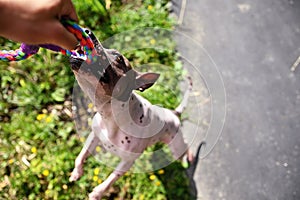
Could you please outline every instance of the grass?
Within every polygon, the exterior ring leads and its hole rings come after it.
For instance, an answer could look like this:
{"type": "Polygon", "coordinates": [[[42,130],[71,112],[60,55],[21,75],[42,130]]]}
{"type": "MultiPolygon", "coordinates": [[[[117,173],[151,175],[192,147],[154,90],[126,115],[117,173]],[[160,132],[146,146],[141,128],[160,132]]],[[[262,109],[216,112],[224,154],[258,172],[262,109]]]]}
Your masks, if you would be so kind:
{"type": "MultiPolygon", "coordinates": [[[[85,139],[78,134],[70,114],[72,110],[72,93],[75,80],[69,66],[67,57],[45,50],[40,50],[38,54],[24,61],[11,63],[0,62],[1,75],[0,80],[0,170],[0,199],[86,199],[87,195],[95,186],[103,181],[112,170],[92,157],[88,159],[85,165],[85,174],[80,180],[74,183],[69,183],[68,179],[74,166],[74,161],[81,149],[85,139]]],[[[117,34],[123,37],[107,45],[120,50],[124,49],[124,53],[136,68],[144,72],[150,69],[143,64],[158,63],[168,67],[163,67],[156,65],[150,65],[151,70],[162,73],[160,83],[144,94],[152,102],[172,109],[178,104],[180,92],[177,83],[183,73],[175,51],[175,44],[171,37],[159,37],[164,39],[157,42],[151,33],[144,32],[142,37],[135,38],[135,31],[125,35],[121,34],[132,29],[150,27],[172,29],[175,21],[168,16],[168,5],[166,0],[141,0],[113,1],[108,5],[110,1],[92,0],[83,1],[77,0],[74,2],[80,18],[80,25],[87,27],[94,31],[98,38],[105,40],[117,34]],[[132,45],[144,43],[164,45],[166,50],[154,48],[141,48],[128,51],[122,46],[126,40],[132,45]],[[168,88],[163,87],[167,82],[168,88]]],[[[114,185],[105,195],[105,199],[190,199],[188,180],[181,165],[174,163],[163,169],[147,173],[128,173],[117,181],[114,185]]],[[[20,45],[0,37],[1,49],[16,49],[20,45]]],[[[144,165],[152,165],[150,161],[144,165]]]]}

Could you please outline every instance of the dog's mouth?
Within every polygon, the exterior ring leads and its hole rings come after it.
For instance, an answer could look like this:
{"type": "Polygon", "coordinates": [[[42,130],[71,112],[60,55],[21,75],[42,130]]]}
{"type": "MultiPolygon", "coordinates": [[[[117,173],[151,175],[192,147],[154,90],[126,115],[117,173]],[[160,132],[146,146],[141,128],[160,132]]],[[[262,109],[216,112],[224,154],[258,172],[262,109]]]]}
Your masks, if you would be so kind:
{"type": "MultiPolygon", "coordinates": [[[[80,57],[72,56],[71,56],[69,60],[71,65],[71,69],[75,72],[84,75],[93,76],[102,82],[107,83],[109,82],[109,76],[107,72],[111,66],[111,65],[104,47],[101,44],[94,34],[89,29],[85,29],[85,31],[89,36],[91,38],[94,45],[94,49],[96,53],[95,57],[93,58],[93,62],[89,64],[85,62],[85,60],[80,57]]],[[[76,49],[80,56],[84,53],[81,47],[79,45],[76,49]]]]}
{"type": "MultiPolygon", "coordinates": [[[[92,63],[88,63],[83,59],[79,57],[71,56],[69,60],[72,69],[76,76],[85,79],[95,85],[99,83],[104,90],[106,94],[123,101],[127,98],[129,93],[132,91],[133,87],[131,87],[130,80],[128,79],[129,75],[125,73],[131,70],[131,67],[128,60],[121,54],[118,51],[110,49],[105,49],[98,40],[93,34],[92,32],[88,31],[88,35],[89,34],[93,41],[96,54],[94,58],[92,63]],[[119,81],[123,82],[120,87],[119,81]]],[[[82,49],[79,48],[77,50],[79,54],[82,49]]]]}
{"type": "Polygon", "coordinates": [[[83,59],[71,56],[69,60],[71,67],[72,70],[78,72],[81,67],[81,65],[82,65],[84,61],[83,59]]]}
{"type": "Polygon", "coordinates": [[[97,61],[91,64],[87,64],[83,59],[75,57],[71,57],[70,59],[71,69],[77,73],[84,75],[91,76],[93,76],[99,80],[99,82],[105,83],[109,83],[110,77],[108,72],[110,71],[110,65],[108,66],[103,66],[103,65],[101,62],[100,64],[97,58],[97,61]]]}

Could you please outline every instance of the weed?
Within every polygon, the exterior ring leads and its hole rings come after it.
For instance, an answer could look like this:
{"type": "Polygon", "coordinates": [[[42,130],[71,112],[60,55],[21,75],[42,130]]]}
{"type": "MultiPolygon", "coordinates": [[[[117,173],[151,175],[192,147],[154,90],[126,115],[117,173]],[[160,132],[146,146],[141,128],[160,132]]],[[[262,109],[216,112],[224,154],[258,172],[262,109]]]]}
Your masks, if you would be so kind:
{"type": "MultiPolygon", "coordinates": [[[[75,158],[79,153],[83,144],[81,140],[76,133],[74,124],[70,114],[72,110],[71,96],[74,83],[74,77],[69,67],[68,59],[62,55],[45,50],[41,50],[38,54],[22,62],[0,63],[0,92],[0,199],[85,199],[92,188],[103,181],[112,170],[96,161],[93,157],[89,158],[85,165],[85,173],[81,179],[75,183],[70,183],[68,180],[73,167],[75,158]]],[[[80,19],[80,25],[89,27],[102,41],[118,33],[138,28],[153,27],[172,29],[175,21],[169,18],[167,0],[145,0],[127,1],[126,4],[119,0],[106,1],[102,0],[74,0],[80,19]]],[[[183,170],[177,167],[173,167],[170,173],[169,168],[164,171],[140,174],[128,173],[119,180],[106,194],[107,199],[160,199],[167,199],[172,189],[172,199],[188,199],[186,178],[183,174],[183,170]],[[176,174],[176,185],[166,182],[176,174]]],[[[150,68],[143,65],[149,63],[160,63],[171,68],[164,70],[154,65],[150,66],[152,71],[158,70],[161,74],[161,84],[168,84],[168,89],[158,85],[144,94],[151,102],[162,105],[173,109],[178,103],[179,97],[178,81],[181,77],[180,63],[177,59],[175,51],[175,44],[170,36],[161,41],[161,45],[167,46],[168,51],[162,51],[158,49],[138,49],[124,53],[139,70],[146,71],[150,68]]],[[[145,33],[143,37],[134,39],[134,34],[128,35],[126,39],[138,43],[146,42],[153,45],[158,43],[152,36],[145,33]]],[[[0,37],[0,44],[2,49],[14,49],[19,48],[17,44],[0,37]]],[[[122,50],[122,43],[116,41],[109,46],[122,50]]]]}

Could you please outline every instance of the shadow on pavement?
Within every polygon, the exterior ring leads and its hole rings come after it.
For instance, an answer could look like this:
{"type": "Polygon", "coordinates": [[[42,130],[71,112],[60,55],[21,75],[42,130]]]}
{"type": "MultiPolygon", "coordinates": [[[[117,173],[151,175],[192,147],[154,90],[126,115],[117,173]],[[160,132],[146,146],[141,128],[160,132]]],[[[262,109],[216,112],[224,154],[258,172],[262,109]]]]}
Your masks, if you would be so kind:
{"type": "Polygon", "coordinates": [[[167,199],[174,200],[172,199],[189,200],[196,200],[197,198],[197,191],[196,184],[193,178],[196,168],[199,163],[199,157],[200,151],[202,146],[206,144],[203,142],[198,146],[197,151],[195,157],[195,161],[186,169],[184,168],[180,162],[175,162],[168,166],[164,168],[165,173],[161,175],[157,175],[165,187],[167,199]]]}

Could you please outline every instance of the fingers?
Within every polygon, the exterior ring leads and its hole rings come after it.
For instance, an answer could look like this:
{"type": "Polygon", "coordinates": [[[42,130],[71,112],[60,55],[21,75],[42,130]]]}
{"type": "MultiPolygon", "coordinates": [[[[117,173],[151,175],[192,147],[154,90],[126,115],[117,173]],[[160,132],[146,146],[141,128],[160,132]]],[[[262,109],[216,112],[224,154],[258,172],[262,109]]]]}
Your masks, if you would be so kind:
{"type": "MultiPolygon", "coordinates": [[[[78,17],[75,9],[73,4],[71,0],[45,0],[41,2],[41,4],[37,10],[39,10],[31,22],[32,26],[27,28],[32,30],[32,31],[36,32],[37,38],[32,38],[32,40],[37,40],[41,42],[38,44],[54,44],[63,48],[71,50],[75,48],[78,42],[75,36],[71,33],[61,24],[60,20],[63,18],[72,20],[78,23],[78,17]]],[[[33,41],[36,43],[38,41],[33,41]]]]}
{"type": "Polygon", "coordinates": [[[51,30],[48,33],[49,41],[51,41],[51,43],[59,46],[66,49],[72,50],[77,46],[78,42],[78,41],[75,36],[66,29],[59,21],[55,20],[53,20],[53,22],[49,24],[49,29],[47,30],[51,30]]]}
{"type": "Polygon", "coordinates": [[[75,48],[78,42],[75,36],[71,33],[59,22],[62,17],[78,22],[78,18],[74,6],[70,0],[44,0],[38,1],[30,0],[26,1],[16,0],[14,1],[7,1],[6,6],[3,12],[0,12],[0,24],[1,22],[0,34],[5,37],[21,42],[29,44],[54,44],[70,50],[75,48]],[[2,18],[7,20],[1,20],[2,18]]]}
{"type": "Polygon", "coordinates": [[[11,29],[6,35],[6,37],[16,41],[23,42],[29,44],[53,44],[61,47],[65,49],[72,50],[77,46],[78,42],[77,38],[64,27],[59,20],[55,19],[51,19],[47,20],[41,20],[32,22],[28,22],[14,24],[14,26],[19,28],[11,29]],[[23,34],[15,34],[20,32],[21,29],[23,34]]]}
{"type": "Polygon", "coordinates": [[[61,8],[61,10],[59,14],[59,18],[64,17],[72,20],[76,22],[78,22],[78,16],[77,16],[75,8],[72,2],[70,1],[72,0],[65,0],[61,8]]]}
{"type": "Polygon", "coordinates": [[[18,40],[28,44],[53,44],[61,47],[65,49],[72,50],[77,46],[78,42],[78,41],[75,36],[71,33],[56,19],[51,19],[46,21],[45,20],[41,20],[37,22],[33,23],[35,24],[34,29],[32,27],[34,26],[27,25],[26,27],[31,27],[31,28],[25,29],[23,36],[22,34],[22,39],[18,40]],[[36,37],[31,37],[34,35],[36,37]]]}
{"type": "MultiPolygon", "coordinates": [[[[64,48],[67,49],[71,50],[75,48],[78,43],[78,42],[75,36],[71,33],[58,21],[54,22],[53,23],[53,29],[57,29],[53,35],[53,44],[55,44],[64,48]]],[[[77,16],[75,8],[71,0],[62,0],[60,13],[59,11],[58,16],[59,20],[63,17],[67,19],[74,20],[72,21],[78,22],[78,16],[77,16]]]]}

